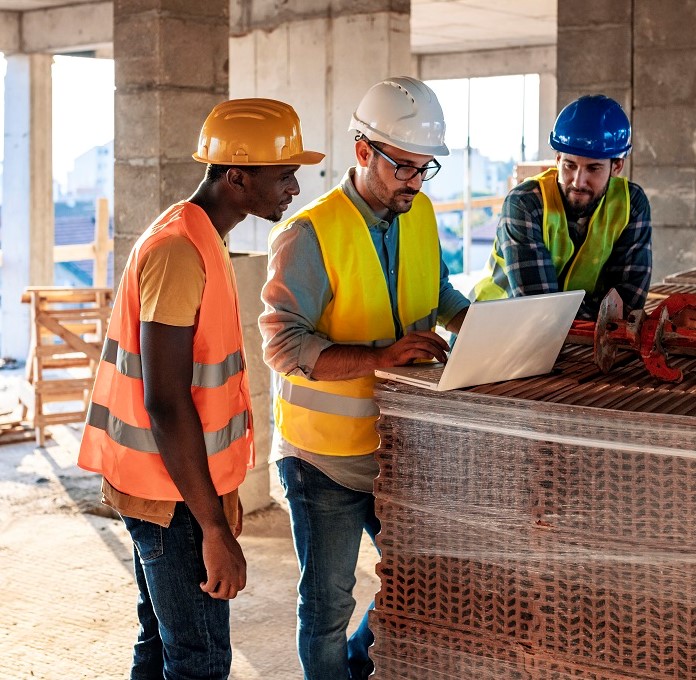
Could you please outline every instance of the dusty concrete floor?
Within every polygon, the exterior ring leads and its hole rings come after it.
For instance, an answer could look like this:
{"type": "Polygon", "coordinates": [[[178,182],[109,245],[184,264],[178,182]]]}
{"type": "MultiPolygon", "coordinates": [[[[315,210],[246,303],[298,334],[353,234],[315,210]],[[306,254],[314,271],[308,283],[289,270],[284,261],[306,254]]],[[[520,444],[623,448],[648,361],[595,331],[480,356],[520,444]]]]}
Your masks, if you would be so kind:
{"type": "MultiPolygon", "coordinates": [[[[136,590],[132,574],[131,542],[121,522],[108,516],[99,504],[99,479],[75,466],[81,430],[80,426],[57,426],[45,448],[37,448],[33,442],[0,445],[0,680],[74,680],[79,679],[114,680],[127,678],[132,644],[137,628],[135,613],[136,590]]],[[[288,515],[280,503],[246,517],[241,541],[248,563],[248,586],[231,604],[233,659],[231,678],[235,680],[301,680],[294,639],[297,566],[291,542],[288,515]]],[[[374,571],[376,553],[366,538],[361,549],[354,626],[379,586],[374,571]]],[[[0,372],[0,414],[16,408],[15,390],[21,371],[0,372]]]]}

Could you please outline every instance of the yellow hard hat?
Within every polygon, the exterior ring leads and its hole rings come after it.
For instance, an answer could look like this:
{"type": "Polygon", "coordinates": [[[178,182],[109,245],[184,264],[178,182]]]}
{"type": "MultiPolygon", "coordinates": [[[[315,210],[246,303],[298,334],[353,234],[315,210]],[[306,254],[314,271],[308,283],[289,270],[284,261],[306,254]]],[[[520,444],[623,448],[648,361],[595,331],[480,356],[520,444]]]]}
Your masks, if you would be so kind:
{"type": "Polygon", "coordinates": [[[259,98],[227,100],[215,106],[204,122],[199,139],[197,152],[192,156],[198,162],[225,165],[308,165],[317,164],[324,158],[324,154],[303,149],[300,121],[293,107],[281,101],[259,98]]]}

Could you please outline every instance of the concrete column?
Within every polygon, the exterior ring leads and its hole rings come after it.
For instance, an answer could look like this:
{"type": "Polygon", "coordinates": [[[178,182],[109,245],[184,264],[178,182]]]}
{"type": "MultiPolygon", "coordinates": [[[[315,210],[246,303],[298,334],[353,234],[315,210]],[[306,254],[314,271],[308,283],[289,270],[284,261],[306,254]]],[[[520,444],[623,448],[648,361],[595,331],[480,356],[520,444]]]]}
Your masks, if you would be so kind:
{"type": "MultiPolygon", "coordinates": [[[[184,1],[180,0],[114,0],[114,51],[116,78],[115,121],[115,281],[119,279],[133,243],[159,213],[173,203],[191,195],[202,178],[205,166],[192,160],[202,123],[215,104],[228,98],[229,0],[184,1]]],[[[262,361],[260,351],[261,341],[256,321],[260,311],[260,291],[265,278],[265,258],[240,257],[234,261],[241,304],[243,328],[252,391],[258,467],[249,473],[239,492],[247,513],[270,504],[268,466],[270,400],[268,371],[262,361]]]]}
{"type": "Polygon", "coordinates": [[[214,105],[227,98],[229,0],[208,0],[198,3],[175,0],[114,0],[115,116],[114,218],[115,222],[115,282],[119,281],[128,254],[134,242],[151,221],[169,205],[190,195],[203,177],[204,166],[192,160],[202,123],[214,105]]]}
{"type": "Polygon", "coordinates": [[[554,73],[539,73],[539,92],[539,159],[548,159],[553,158],[555,154],[548,144],[549,135],[553,127],[557,114],[557,79],[554,73]]]}
{"type": "Polygon", "coordinates": [[[52,56],[41,54],[15,54],[7,57],[7,72],[5,80],[5,142],[3,184],[2,228],[3,263],[2,272],[2,355],[24,360],[27,355],[30,338],[30,318],[28,306],[21,303],[21,294],[27,285],[52,285],[54,265],[53,253],[54,235],[54,219],[52,185],[52,103],[51,74],[52,56]]]}
{"type": "Polygon", "coordinates": [[[558,0],[558,108],[583,93],[602,92],[617,99],[624,107],[632,121],[634,150],[626,174],[646,191],[652,206],[654,264],[653,282],[671,272],[696,267],[696,121],[693,115],[696,99],[696,34],[682,28],[696,23],[696,0],[656,5],[649,0],[616,0],[610,3],[594,0],[584,3],[581,17],[577,11],[577,4],[569,0],[558,0]]]}
{"type": "MultiPolygon", "coordinates": [[[[283,4],[283,11],[278,13],[276,4],[258,0],[232,0],[230,28],[230,97],[268,97],[284,100],[294,106],[301,118],[305,145],[327,154],[323,164],[301,169],[298,175],[302,191],[289,210],[299,207],[335,185],[348,167],[354,164],[353,139],[347,130],[351,114],[368,88],[385,77],[392,75],[411,75],[412,65],[410,50],[410,0],[336,0],[332,3],[291,1],[283,4]]],[[[260,220],[248,219],[233,232],[231,241],[234,248],[265,251],[269,225],[260,220]]]]}
{"type": "Polygon", "coordinates": [[[653,239],[655,258],[653,281],[673,272],[696,267],[696,117],[696,33],[683,27],[696,25],[696,0],[656,4],[645,0],[634,0],[633,103],[633,130],[632,179],[642,185],[651,201],[654,228],[653,239]]]}
{"type": "Polygon", "coordinates": [[[268,459],[271,439],[271,401],[270,372],[263,362],[258,318],[264,308],[260,298],[261,289],[266,280],[267,258],[265,254],[255,255],[240,254],[233,257],[233,265],[236,277],[240,301],[243,333],[249,377],[254,423],[256,454],[256,467],[248,472],[245,480],[240,489],[240,495],[245,513],[270,505],[271,501],[268,459]]]}
{"type": "Polygon", "coordinates": [[[633,79],[632,64],[633,41],[632,30],[632,0],[614,0],[608,3],[603,0],[589,0],[583,4],[583,12],[577,12],[577,5],[570,0],[558,0],[557,76],[558,80],[558,111],[580,95],[595,93],[603,93],[618,100],[630,117],[632,109],[632,83],[633,79]]]}

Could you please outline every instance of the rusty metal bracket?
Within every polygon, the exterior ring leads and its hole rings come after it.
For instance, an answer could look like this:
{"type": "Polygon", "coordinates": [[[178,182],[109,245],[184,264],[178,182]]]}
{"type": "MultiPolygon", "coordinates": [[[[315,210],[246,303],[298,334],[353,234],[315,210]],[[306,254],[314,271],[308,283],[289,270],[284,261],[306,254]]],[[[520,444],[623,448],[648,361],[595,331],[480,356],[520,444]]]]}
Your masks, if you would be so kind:
{"type": "Polygon", "coordinates": [[[650,375],[666,382],[680,382],[683,378],[683,371],[668,365],[667,358],[669,354],[696,354],[696,294],[682,293],[669,296],[648,316],[640,309],[632,312],[623,320],[623,303],[616,290],[612,289],[605,297],[601,304],[596,323],[581,321],[575,321],[569,335],[571,341],[586,344],[593,338],[595,363],[605,374],[612,368],[619,348],[637,351],[650,375]]]}

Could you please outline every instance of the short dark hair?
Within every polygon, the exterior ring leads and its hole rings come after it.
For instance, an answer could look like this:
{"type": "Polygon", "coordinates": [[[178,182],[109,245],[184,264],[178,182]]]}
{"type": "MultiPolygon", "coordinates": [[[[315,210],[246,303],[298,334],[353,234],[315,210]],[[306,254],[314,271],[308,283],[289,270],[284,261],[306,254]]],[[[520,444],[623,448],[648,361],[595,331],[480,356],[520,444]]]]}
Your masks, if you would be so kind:
{"type": "Polygon", "coordinates": [[[205,175],[205,180],[212,183],[216,182],[226,175],[226,172],[231,168],[236,168],[254,174],[259,171],[259,166],[237,166],[233,165],[207,164],[205,175]]]}

